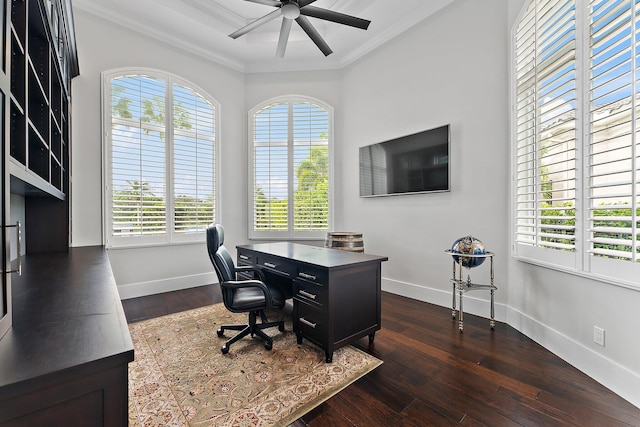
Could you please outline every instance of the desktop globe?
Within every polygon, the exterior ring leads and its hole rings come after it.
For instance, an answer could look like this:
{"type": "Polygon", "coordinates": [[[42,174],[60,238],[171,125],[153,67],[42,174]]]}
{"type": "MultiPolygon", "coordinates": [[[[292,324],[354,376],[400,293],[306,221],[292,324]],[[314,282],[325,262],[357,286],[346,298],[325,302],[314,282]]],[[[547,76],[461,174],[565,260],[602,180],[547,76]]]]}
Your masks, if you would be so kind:
{"type": "MultiPolygon", "coordinates": [[[[458,239],[452,244],[451,251],[452,253],[461,254],[465,254],[482,255],[486,254],[485,244],[473,236],[466,236],[458,239]]],[[[467,268],[471,268],[479,266],[485,261],[486,257],[468,257],[452,255],[454,260],[462,266],[467,268]]]]}

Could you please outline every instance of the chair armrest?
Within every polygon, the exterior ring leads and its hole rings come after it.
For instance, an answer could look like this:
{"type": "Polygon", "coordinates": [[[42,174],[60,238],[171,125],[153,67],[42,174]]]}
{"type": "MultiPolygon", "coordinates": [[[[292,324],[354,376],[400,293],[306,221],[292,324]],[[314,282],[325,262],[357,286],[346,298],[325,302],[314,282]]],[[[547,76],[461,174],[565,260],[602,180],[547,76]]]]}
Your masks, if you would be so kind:
{"type": "Polygon", "coordinates": [[[263,293],[265,298],[267,309],[272,309],[272,301],[271,294],[268,287],[262,281],[256,280],[243,280],[241,281],[229,281],[221,282],[220,285],[222,289],[229,288],[229,289],[248,288],[256,288],[260,289],[263,293]]]}
{"type": "Polygon", "coordinates": [[[259,266],[238,266],[234,269],[236,273],[241,272],[247,272],[251,271],[256,272],[258,276],[260,281],[265,282],[265,278],[264,273],[259,266]]]}

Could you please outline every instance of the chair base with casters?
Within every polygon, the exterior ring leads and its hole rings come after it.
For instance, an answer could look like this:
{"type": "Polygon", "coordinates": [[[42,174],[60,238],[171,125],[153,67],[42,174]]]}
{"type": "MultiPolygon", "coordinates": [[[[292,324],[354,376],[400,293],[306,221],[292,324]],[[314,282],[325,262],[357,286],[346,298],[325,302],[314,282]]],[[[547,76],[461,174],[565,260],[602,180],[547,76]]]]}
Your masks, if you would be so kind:
{"type": "Polygon", "coordinates": [[[284,320],[279,321],[269,322],[263,310],[258,310],[249,312],[249,324],[222,325],[217,331],[218,337],[222,337],[225,330],[231,330],[240,331],[240,332],[228,340],[221,348],[221,351],[224,355],[228,353],[230,345],[235,342],[250,334],[252,337],[257,336],[264,340],[264,346],[266,350],[271,350],[273,345],[273,340],[262,330],[265,329],[277,326],[280,332],[285,331],[284,324],[284,320]],[[257,323],[257,317],[260,315],[261,323],[257,323]]]}
{"type": "Polygon", "coordinates": [[[207,228],[206,234],[207,250],[219,280],[224,304],[229,311],[236,313],[248,313],[248,324],[236,325],[222,325],[217,332],[218,337],[222,337],[225,330],[236,330],[240,332],[225,343],[221,350],[223,354],[228,353],[230,345],[248,335],[257,336],[262,339],[267,350],[272,350],[273,340],[262,330],[277,326],[280,331],[284,331],[284,321],[269,322],[264,311],[272,309],[282,310],[285,306],[287,294],[281,290],[279,286],[266,282],[263,272],[257,267],[244,265],[236,267],[230,254],[223,244],[224,240],[224,228],[219,224],[210,224],[207,228]],[[257,323],[259,315],[261,323],[257,323]]]}

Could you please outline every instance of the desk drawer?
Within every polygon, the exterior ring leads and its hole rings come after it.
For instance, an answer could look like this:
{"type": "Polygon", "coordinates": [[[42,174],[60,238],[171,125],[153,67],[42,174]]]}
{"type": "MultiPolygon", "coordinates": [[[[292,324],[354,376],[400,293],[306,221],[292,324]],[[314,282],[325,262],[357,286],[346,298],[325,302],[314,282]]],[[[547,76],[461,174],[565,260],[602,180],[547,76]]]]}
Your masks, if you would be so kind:
{"type": "Polygon", "coordinates": [[[314,283],[322,286],[328,284],[328,274],[327,270],[323,269],[306,266],[302,265],[297,267],[296,272],[296,278],[305,281],[314,283]]]}
{"type": "Polygon", "coordinates": [[[293,279],[293,291],[294,297],[318,305],[319,309],[327,305],[327,290],[326,286],[319,285],[314,283],[297,279],[293,279]]]}
{"type": "Polygon", "coordinates": [[[294,331],[306,338],[322,346],[326,344],[327,329],[326,322],[326,314],[322,311],[294,297],[294,331]]]}
{"type": "Polygon", "coordinates": [[[238,265],[253,265],[255,261],[255,256],[253,253],[240,250],[238,252],[238,257],[237,261],[238,265]]]}
{"type": "Polygon", "coordinates": [[[271,272],[287,277],[292,277],[295,271],[295,267],[292,263],[277,257],[273,257],[266,255],[258,254],[256,261],[256,265],[271,272]]]}

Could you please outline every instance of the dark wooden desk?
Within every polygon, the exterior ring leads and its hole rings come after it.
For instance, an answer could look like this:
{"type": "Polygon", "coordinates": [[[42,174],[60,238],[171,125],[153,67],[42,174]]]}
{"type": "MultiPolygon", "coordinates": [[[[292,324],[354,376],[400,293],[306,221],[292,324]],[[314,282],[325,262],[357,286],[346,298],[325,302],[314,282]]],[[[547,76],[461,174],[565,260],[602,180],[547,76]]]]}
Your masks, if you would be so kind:
{"type": "Polygon", "coordinates": [[[367,335],[372,342],[376,331],[381,328],[381,262],[388,260],[387,257],[350,252],[287,242],[238,245],[238,265],[257,265],[264,271],[268,280],[280,281],[291,286],[293,297],[293,327],[299,344],[305,338],[324,349],[327,362],[331,362],[334,350],[367,335]]]}
{"type": "Polygon", "coordinates": [[[134,358],[134,349],[107,255],[102,247],[70,248],[68,252],[28,255],[23,258],[23,275],[13,278],[13,326],[0,341],[0,426],[128,426],[128,364],[134,358]]]}

